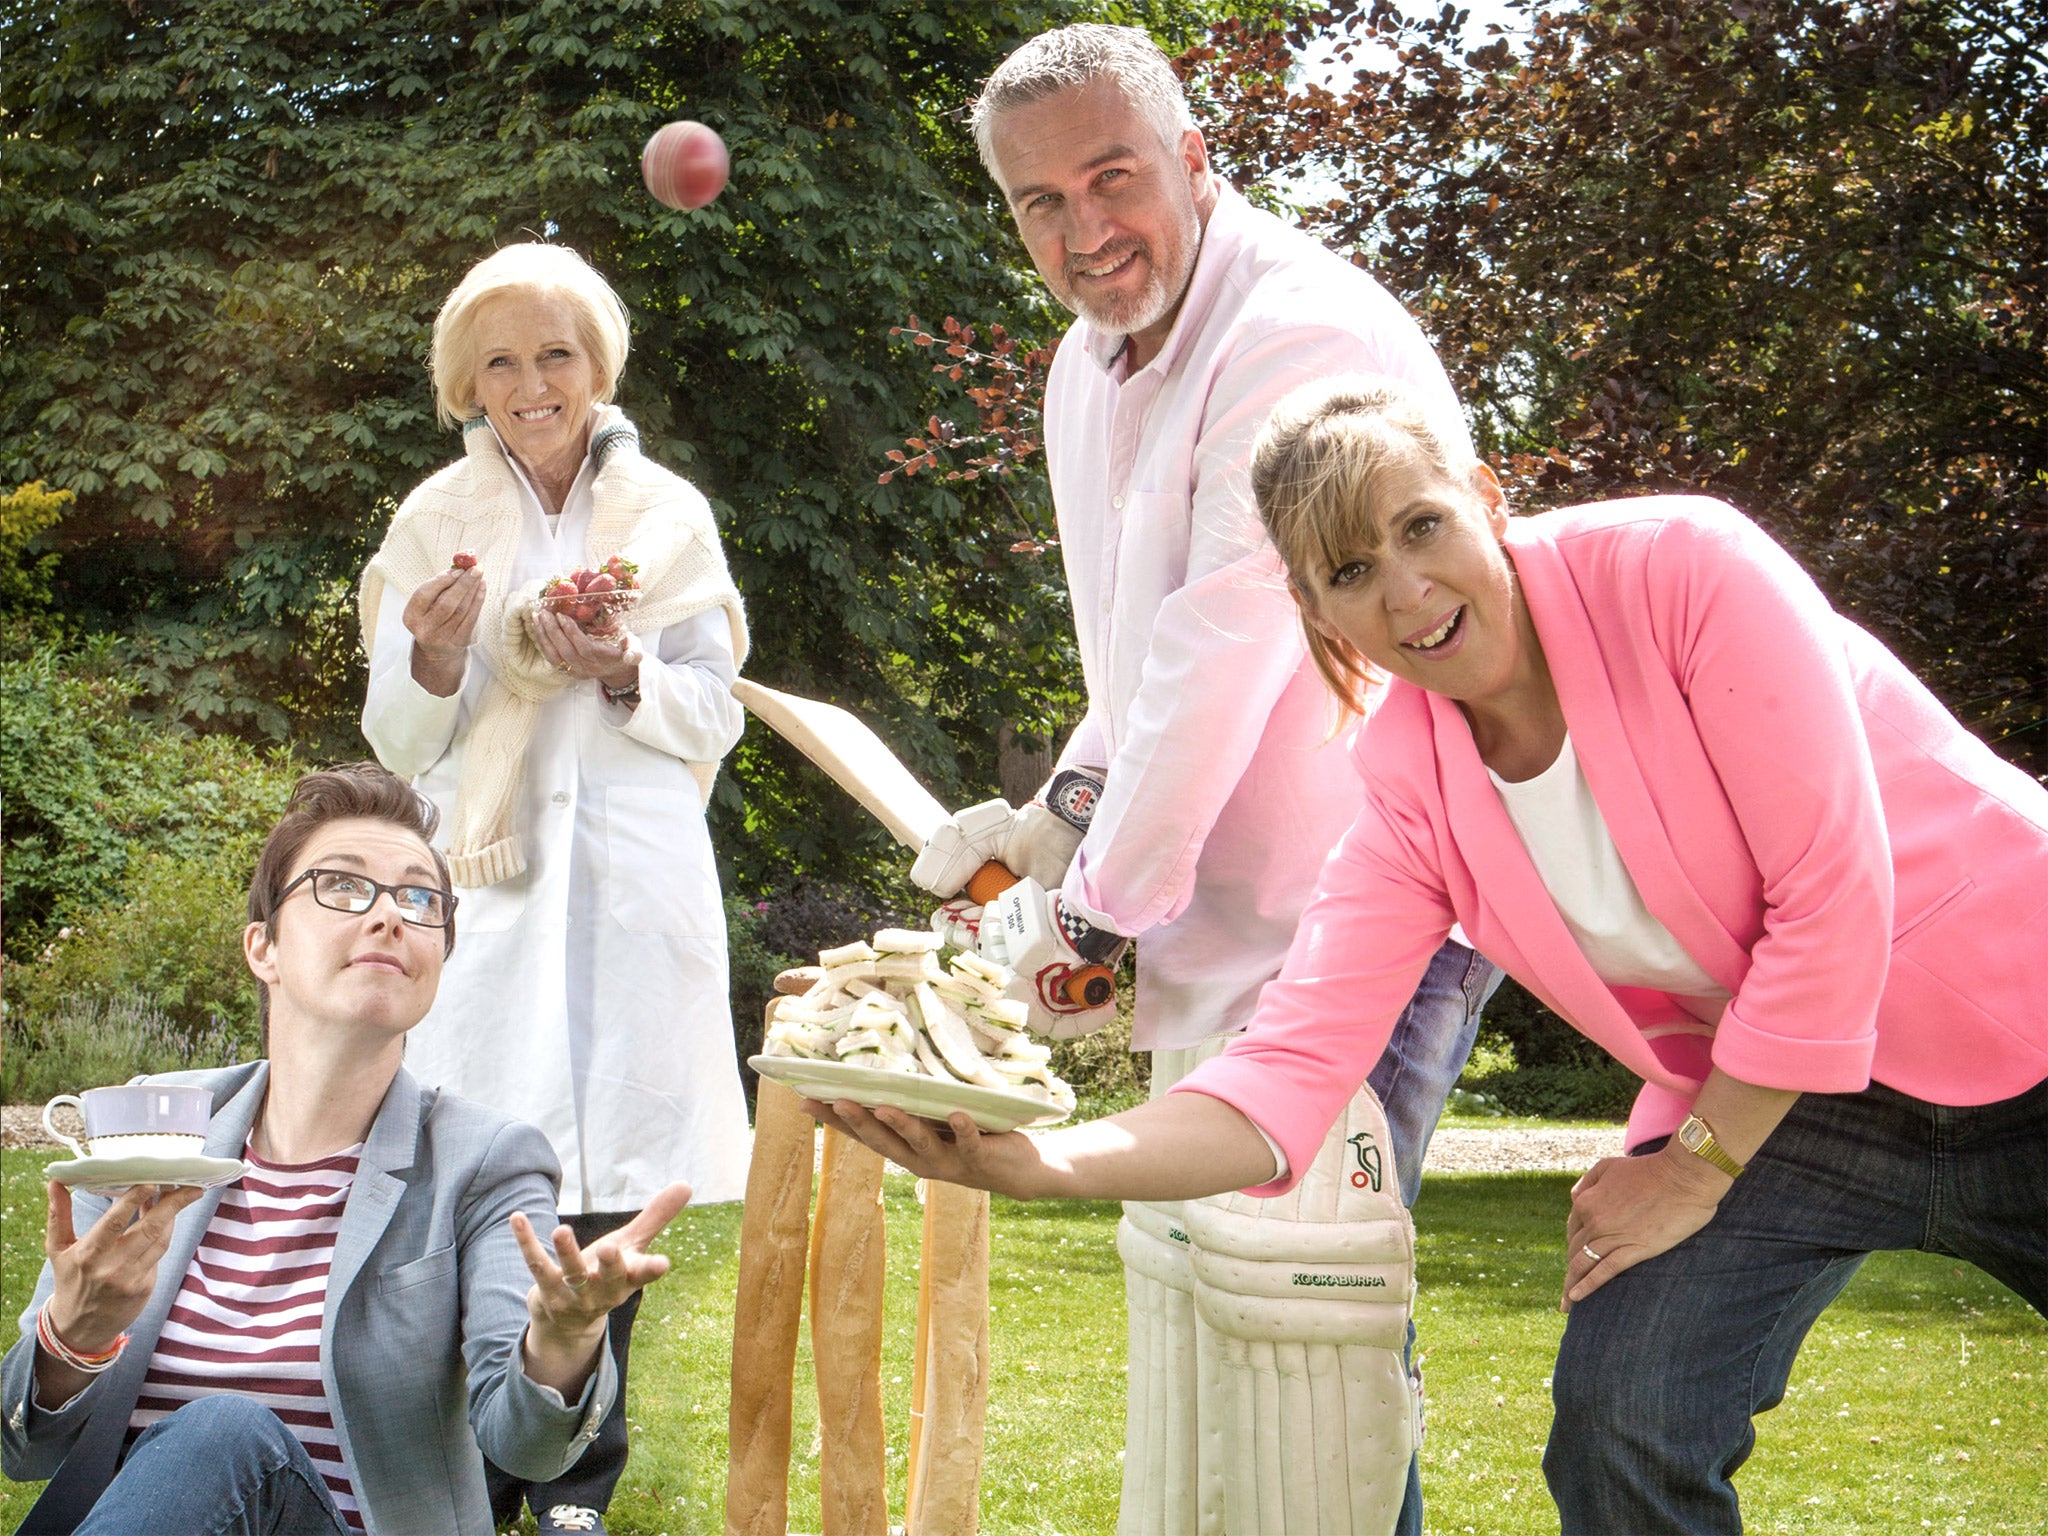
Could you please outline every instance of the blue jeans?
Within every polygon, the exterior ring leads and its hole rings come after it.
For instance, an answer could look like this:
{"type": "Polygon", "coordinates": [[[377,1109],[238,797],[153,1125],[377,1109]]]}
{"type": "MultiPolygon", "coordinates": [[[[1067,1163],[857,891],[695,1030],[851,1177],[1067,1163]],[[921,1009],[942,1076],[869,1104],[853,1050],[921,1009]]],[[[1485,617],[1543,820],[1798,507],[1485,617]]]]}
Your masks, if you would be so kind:
{"type": "Polygon", "coordinates": [[[2014,1098],[1976,1107],[1940,1107],[1877,1085],[1855,1095],[1804,1095],[1735,1181],[1711,1222],[1684,1242],[1618,1276],[1570,1311],[1553,1379],[1555,1417],[1543,1464],[1565,1533],[1737,1533],[1742,1521],[1731,1477],[1754,1448],[1753,1416],[1778,1404],[1806,1332],[1873,1250],[1916,1249],[1966,1260],[1994,1276],[2048,1316],[2048,1081],[2014,1098]]]}
{"type": "Polygon", "coordinates": [[[1463,1071],[1476,1038],[1483,1006],[1500,984],[1503,973],[1483,956],[1455,941],[1446,941],[1434,956],[1367,1081],[1381,1103],[1388,1121],[1402,1202],[1411,1209],[1418,1198],[1426,1149],[1448,1096],[1463,1071]]]}
{"type": "MultiPolygon", "coordinates": [[[[1368,1079],[1386,1114],[1402,1202],[1412,1208],[1419,1194],[1426,1149],[1450,1091],[1462,1073],[1476,1036],[1483,1007],[1499,984],[1503,974],[1484,957],[1452,940],[1437,951],[1368,1079]]],[[[1423,1505],[1418,1452],[1410,1461],[1406,1494],[1394,1536],[1421,1536],[1423,1505]]],[[[1411,1352],[1416,1332],[1411,1319],[1408,1344],[1411,1352]]]]}
{"type": "Polygon", "coordinates": [[[118,1472],[76,1531],[76,1536],[131,1536],[146,1531],[158,1536],[346,1536],[347,1528],[321,1477],[297,1438],[270,1409],[245,1398],[223,1393],[191,1402],[143,1431],[118,1472]]]}

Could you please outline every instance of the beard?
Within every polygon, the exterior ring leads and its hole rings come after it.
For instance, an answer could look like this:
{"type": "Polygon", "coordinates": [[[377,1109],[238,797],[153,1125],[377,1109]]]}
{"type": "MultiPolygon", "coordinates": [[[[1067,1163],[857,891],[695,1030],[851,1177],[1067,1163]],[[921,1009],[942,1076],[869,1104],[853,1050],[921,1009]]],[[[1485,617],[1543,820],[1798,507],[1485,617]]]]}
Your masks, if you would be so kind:
{"type": "Polygon", "coordinates": [[[1180,303],[1190,281],[1203,237],[1203,227],[1191,198],[1181,205],[1174,247],[1163,262],[1149,243],[1136,239],[1090,255],[1086,260],[1068,259],[1062,282],[1054,287],[1055,297],[1066,307],[1104,333],[1125,335],[1146,330],[1163,320],[1180,303]],[[1105,260],[1119,260],[1134,253],[1146,261],[1147,279],[1135,293],[1101,297],[1082,297],[1074,276],[1078,267],[1102,265],[1105,260]]]}

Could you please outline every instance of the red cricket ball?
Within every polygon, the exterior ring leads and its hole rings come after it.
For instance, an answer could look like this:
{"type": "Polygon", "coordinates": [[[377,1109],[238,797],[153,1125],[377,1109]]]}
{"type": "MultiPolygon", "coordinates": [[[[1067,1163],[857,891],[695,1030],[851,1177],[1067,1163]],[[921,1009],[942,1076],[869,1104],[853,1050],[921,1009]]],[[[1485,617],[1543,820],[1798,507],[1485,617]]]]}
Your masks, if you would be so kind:
{"type": "Polygon", "coordinates": [[[674,121],[662,127],[646,142],[641,162],[644,183],[652,196],[664,205],[681,211],[703,207],[715,198],[724,187],[729,175],[729,156],[724,142],[713,129],[694,121],[674,121]]]}

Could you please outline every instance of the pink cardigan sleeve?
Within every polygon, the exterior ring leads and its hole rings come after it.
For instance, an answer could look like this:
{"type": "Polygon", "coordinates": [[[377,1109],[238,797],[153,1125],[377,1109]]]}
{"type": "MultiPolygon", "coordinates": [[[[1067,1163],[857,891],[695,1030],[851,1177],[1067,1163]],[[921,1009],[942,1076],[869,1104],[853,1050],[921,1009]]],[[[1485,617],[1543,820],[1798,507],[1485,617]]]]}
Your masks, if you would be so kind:
{"type": "Polygon", "coordinates": [[[1840,618],[1789,554],[1750,521],[1719,503],[1689,497],[1657,533],[1645,571],[1656,641],[1687,700],[1699,739],[1727,795],[1763,884],[1764,931],[1750,948],[1750,966],[1720,1024],[1713,1050],[1714,1065],[1748,1083],[1800,1091],[1851,1092],[1867,1087],[1876,1041],[1876,1016],[1889,964],[1894,890],[1890,843],[1840,618]]]}
{"type": "Polygon", "coordinates": [[[1404,818],[1393,797],[1374,786],[1349,832],[1327,860],[1279,977],[1264,988],[1250,1029],[1171,1090],[1203,1093],[1233,1105],[1267,1133],[1287,1157],[1288,1175],[1248,1193],[1270,1196],[1284,1192],[1312,1164],[1328,1129],[1373,1069],[1406,1005],[1455,920],[1451,905],[1427,853],[1428,830],[1418,817],[1404,818]]]}

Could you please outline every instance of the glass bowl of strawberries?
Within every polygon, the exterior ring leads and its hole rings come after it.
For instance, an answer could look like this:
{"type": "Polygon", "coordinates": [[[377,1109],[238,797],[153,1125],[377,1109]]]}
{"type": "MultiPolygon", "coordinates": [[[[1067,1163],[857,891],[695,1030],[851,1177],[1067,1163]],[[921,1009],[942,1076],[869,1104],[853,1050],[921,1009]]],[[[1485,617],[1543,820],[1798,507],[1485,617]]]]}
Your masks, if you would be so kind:
{"type": "Polygon", "coordinates": [[[640,601],[641,594],[637,564],[616,554],[595,569],[581,568],[545,582],[539,600],[540,607],[572,619],[592,635],[616,634],[621,617],[640,601]]]}

